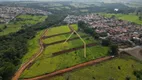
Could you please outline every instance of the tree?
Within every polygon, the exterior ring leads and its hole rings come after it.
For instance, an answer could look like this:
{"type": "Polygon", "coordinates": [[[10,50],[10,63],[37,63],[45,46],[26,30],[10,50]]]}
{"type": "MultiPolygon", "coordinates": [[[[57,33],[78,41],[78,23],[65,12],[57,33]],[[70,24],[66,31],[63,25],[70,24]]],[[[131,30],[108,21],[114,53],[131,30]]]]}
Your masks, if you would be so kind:
{"type": "Polygon", "coordinates": [[[140,34],[139,38],[142,38],[142,34],[140,34]]]}
{"type": "Polygon", "coordinates": [[[128,75],[125,80],[131,80],[131,79],[128,75]]]}
{"type": "Polygon", "coordinates": [[[102,41],[102,45],[105,46],[109,46],[111,43],[109,39],[105,39],[103,40],[102,41]]]}
{"type": "Polygon", "coordinates": [[[86,26],[85,22],[83,21],[79,21],[78,23],[78,27],[83,28],[83,30],[86,26]]]}
{"type": "Polygon", "coordinates": [[[139,16],[139,20],[142,20],[142,16],[139,16]]]}
{"type": "Polygon", "coordinates": [[[118,55],[118,46],[113,44],[113,45],[110,46],[110,51],[111,49],[110,54],[113,55],[118,55]]]}
{"type": "Polygon", "coordinates": [[[83,21],[79,21],[78,23],[78,27],[82,29],[83,29],[84,32],[88,34],[89,34],[95,38],[96,36],[95,37],[96,34],[94,30],[92,29],[94,28],[90,28],[90,26],[83,21]]]}
{"type": "Polygon", "coordinates": [[[12,76],[15,70],[15,66],[11,63],[7,62],[5,62],[3,66],[3,72],[1,76],[2,76],[3,80],[9,80],[10,78],[10,76],[12,76]]]}
{"type": "Polygon", "coordinates": [[[112,14],[111,18],[115,18],[117,16],[113,15],[112,14]]]}
{"type": "Polygon", "coordinates": [[[94,30],[90,28],[85,28],[84,31],[85,32],[91,35],[94,35],[94,30]]]}
{"type": "Polygon", "coordinates": [[[0,75],[0,80],[2,80],[2,77],[0,75]]]}
{"type": "Polygon", "coordinates": [[[104,37],[108,36],[107,35],[107,33],[105,32],[101,33],[100,32],[99,36],[104,37]]]}
{"type": "Polygon", "coordinates": [[[2,28],[5,29],[7,28],[7,25],[6,25],[2,28]]]}
{"type": "Polygon", "coordinates": [[[0,29],[0,33],[1,32],[4,30],[0,29]]]}
{"type": "Polygon", "coordinates": [[[19,32],[12,33],[8,35],[0,36],[0,76],[1,76],[3,80],[10,80],[10,79],[20,62],[22,57],[27,53],[28,49],[27,42],[34,37],[37,31],[42,30],[48,27],[50,27],[57,24],[58,25],[64,18],[64,16],[58,16],[60,15],[52,17],[54,15],[49,15],[48,20],[47,18],[44,22],[36,24],[31,26],[25,27],[25,28],[18,31],[19,32]],[[47,23],[48,22],[50,23],[47,23]]]}
{"type": "Polygon", "coordinates": [[[137,80],[142,80],[142,70],[138,71],[134,71],[134,73],[133,73],[137,78],[137,80]]]}

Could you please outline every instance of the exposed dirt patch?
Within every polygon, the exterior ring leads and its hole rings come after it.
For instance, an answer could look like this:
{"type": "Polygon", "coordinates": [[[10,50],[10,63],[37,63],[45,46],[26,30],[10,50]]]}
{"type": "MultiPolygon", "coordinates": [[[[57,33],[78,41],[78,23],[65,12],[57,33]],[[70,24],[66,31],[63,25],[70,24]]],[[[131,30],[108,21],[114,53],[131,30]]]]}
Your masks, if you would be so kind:
{"type": "Polygon", "coordinates": [[[122,50],[124,51],[132,56],[133,56],[141,61],[142,61],[142,47],[140,46],[136,46],[136,47],[124,49],[122,50]]]}

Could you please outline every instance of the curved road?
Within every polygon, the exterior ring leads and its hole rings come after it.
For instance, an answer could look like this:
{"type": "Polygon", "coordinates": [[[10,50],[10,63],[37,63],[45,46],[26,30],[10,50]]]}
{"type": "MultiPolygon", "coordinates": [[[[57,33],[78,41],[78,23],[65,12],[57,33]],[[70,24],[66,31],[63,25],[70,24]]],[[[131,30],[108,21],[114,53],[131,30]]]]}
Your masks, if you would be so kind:
{"type": "Polygon", "coordinates": [[[41,36],[39,41],[40,47],[39,51],[34,55],[33,54],[32,58],[28,59],[30,60],[28,61],[22,65],[21,66],[15,74],[12,79],[13,80],[18,80],[23,71],[31,64],[33,63],[36,58],[40,56],[44,49],[43,42],[42,41],[42,37],[44,37],[44,36],[47,31],[47,28],[41,36]]]}

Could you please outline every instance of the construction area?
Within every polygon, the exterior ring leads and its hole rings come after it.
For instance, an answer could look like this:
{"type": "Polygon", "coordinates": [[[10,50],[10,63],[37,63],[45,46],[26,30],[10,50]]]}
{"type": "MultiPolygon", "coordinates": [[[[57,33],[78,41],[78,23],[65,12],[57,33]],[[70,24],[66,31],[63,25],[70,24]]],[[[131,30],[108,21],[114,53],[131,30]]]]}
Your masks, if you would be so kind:
{"type": "MultiPolygon", "coordinates": [[[[111,72],[110,75],[118,75],[112,70],[117,70],[117,67],[127,68],[133,66],[134,64],[139,66],[132,69],[131,68],[132,71],[142,66],[137,62],[137,63],[128,56],[124,59],[120,59],[112,55],[109,55],[109,47],[105,46],[102,46],[99,40],[94,39],[93,37],[88,34],[84,33],[82,30],[78,29],[78,25],[74,24],[69,25],[55,27],[47,29],[44,31],[39,40],[40,47],[39,51],[30,58],[29,57],[28,61],[23,64],[15,74],[15,75],[12,80],[16,80],[20,79],[27,80],[65,80],[69,78],[74,79],[72,80],[77,80],[81,79],[86,78],[86,80],[93,78],[93,79],[100,78],[97,74],[101,74],[105,80],[106,77],[102,73],[106,72],[106,74],[108,70],[105,70],[109,68],[111,72]],[[121,67],[119,63],[124,63],[121,67]],[[131,64],[130,65],[126,67],[127,63],[131,64]],[[85,73],[87,75],[89,76],[85,78],[85,73]],[[128,58],[127,62],[126,63],[125,59],[128,58]],[[103,70],[98,72],[97,70],[103,70]],[[92,76],[96,75],[96,77],[92,76]],[[80,73],[77,72],[79,71],[80,73]],[[84,75],[84,76],[80,76],[83,75],[84,75]]],[[[120,77],[120,79],[125,79],[123,78],[127,76],[125,74],[124,77],[120,77]]],[[[106,75],[108,80],[110,77],[106,75]]],[[[131,78],[135,80],[135,77],[131,78]]],[[[122,73],[122,70],[121,72],[118,73],[122,73]]]]}

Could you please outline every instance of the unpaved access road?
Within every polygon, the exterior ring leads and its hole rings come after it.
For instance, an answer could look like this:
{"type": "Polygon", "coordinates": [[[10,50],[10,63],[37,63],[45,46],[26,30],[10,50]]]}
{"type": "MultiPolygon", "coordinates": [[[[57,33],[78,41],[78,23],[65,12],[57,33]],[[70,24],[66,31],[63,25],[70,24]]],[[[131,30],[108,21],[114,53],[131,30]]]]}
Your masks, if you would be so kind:
{"type": "Polygon", "coordinates": [[[132,56],[133,56],[141,61],[142,61],[142,54],[141,56],[142,52],[141,54],[142,46],[135,46],[137,47],[123,49],[119,49],[119,52],[124,52],[122,51],[126,52],[132,56]]]}
{"type": "Polygon", "coordinates": [[[44,48],[42,40],[42,36],[43,38],[47,31],[47,28],[41,36],[39,41],[40,47],[39,51],[34,55],[33,54],[32,58],[28,59],[30,60],[28,61],[22,65],[21,66],[17,71],[12,78],[12,80],[18,80],[23,71],[31,64],[33,63],[36,58],[40,56],[44,49],[44,48]]]}
{"type": "Polygon", "coordinates": [[[64,69],[60,70],[47,74],[39,76],[33,78],[23,79],[26,80],[47,80],[51,77],[62,74],[68,72],[73,71],[73,70],[87,66],[96,64],[104,61],[109,60],[115,57],[113,56],[109,56],[105,57],[94,60],[87,62],[76,65],[69,68],[64,69]]]}

